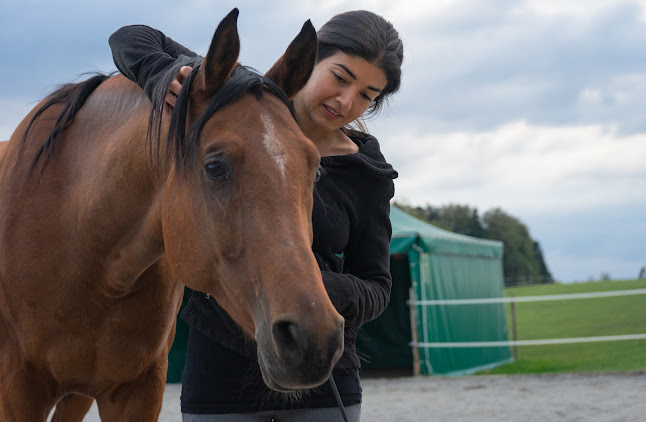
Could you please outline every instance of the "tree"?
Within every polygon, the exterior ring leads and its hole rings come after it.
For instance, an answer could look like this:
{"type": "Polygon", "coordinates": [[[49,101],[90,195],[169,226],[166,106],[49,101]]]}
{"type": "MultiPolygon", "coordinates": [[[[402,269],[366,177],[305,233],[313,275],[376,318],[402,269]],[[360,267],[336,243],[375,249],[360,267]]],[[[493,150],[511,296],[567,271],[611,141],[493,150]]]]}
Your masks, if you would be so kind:
{"type": "Polygon", "coordinates": [[[398,207],[415,216],[436,226],[452,232],[482,238],[484,232],[477,209],[466,205],[452,204],[440,207],[434,207],[428,204],[424,207],[416,206],[417,207],[395,203],[398,207]]]}
{"type": "Polygon", "coordinates": [[[476,208],[472,208],[466,205],[451,204],[441,207],[437,213],[437,220],[429,220],[436,224],[453,232],[482,238],[484,231],[476,208]]]}
{"type": "Polygon", "coordinates": [[[531,282],[551,280],[551,275],[544,260],[539,244],[532,239],[526,226],[516,218],[507,214],[500,207],[484,213],[483,219],[485,230],[484,236],[489,239],[502,241],[504,245],[503,265],[506,279],[516,279],[523,278],[531,282]],[[533,279],[538,276],[538,281],[533,279]]]}
{"type": "Polygon", "coordinates": [[[548,268],[543,256],[542,249],[539,242],[535,240],[534,245],[534,255],[538,264],[539,272],[543,279],[538,282],[545,283],[549,283],[553,282],[553,279],[551,273],[548,268]]]}
{"type": "Polygon", "coordinates": [[[504,246],[503,266],[506,280],[515,280],[522,279],[532,283],[553,282],[551,274],[544,259],[539,242],[532,239],[526,226],[518,219],[498,208],[487,211],[481,219],[477,209],[466,205],[451,204],[440,207],[434,207],[428,204],[423,207],[419,206],[414,207],[396,203],[396,205],[413,215],[438,227],[457,233],[480,238],[502,241],[504,246]]]}

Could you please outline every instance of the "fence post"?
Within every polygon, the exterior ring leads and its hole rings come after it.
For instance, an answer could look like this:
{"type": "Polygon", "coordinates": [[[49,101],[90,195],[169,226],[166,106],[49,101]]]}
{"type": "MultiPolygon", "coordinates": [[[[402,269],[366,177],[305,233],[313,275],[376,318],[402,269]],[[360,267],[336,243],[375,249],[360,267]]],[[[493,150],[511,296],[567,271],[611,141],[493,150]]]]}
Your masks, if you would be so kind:
{"type": "MultiPolygon", "coordinates": [[[[516,311],[515,302],[513,299],[510,303],[511,307],[512,325],[512,337],[513,341],[517,341],[518,340],[517,335],[517,326],[516,311]]],[[[515,360],[516,359],[518,358],[518,347],[519,346],[515,345],[512,347],[512,354],[515,360]]]]}
{"type": "MultiPolygon", "coordinates": [[[[409,307],[411,327],[411,339],[413,343],[418,344],[417,319],[416,305],[411,304],[409,307]]],[[[413,363],[413,367],[414,375],[417,376],[421,375],[421,367],[420,363],[419,350],[417,346],[412,346],[413,363]]],[[[416,299],[415,292],[413,286],[409,290],[409,300],[413,303],[416,299]]]]}

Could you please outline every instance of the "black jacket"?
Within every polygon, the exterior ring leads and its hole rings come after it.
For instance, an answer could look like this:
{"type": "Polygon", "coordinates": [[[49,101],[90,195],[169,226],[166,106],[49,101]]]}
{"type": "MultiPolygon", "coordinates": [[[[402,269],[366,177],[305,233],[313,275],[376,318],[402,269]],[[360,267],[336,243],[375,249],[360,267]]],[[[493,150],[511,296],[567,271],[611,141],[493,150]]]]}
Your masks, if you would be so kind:
{"type": "MultiPolygon", "coordinates": [[[[355,374],[360,365],[355,346],[356,328],[378,316],[388,304],[391,287],[389,248],[391,233],[389,200],[394,196],[393,180],[398,174],[381,154],[378,141],[372,136],[361,132],[349,131],[348,136],[359,146],[359,152],[350,155],[321,157],[321,176],[315,187],[312,219],[314,236],[313,251],[320,267],[327,292],[336,309],[346,320],[344,352],[334,370],[355,374]]],[[[179,54],[196,55],[167,37],[161,32],[145,26],[123,27],[111,36],[109,40],[116,66],[127,77],[140,85],[150,98],[156,82],[163,71],[170,67],[179,54]]],[[[252,360],[256,360],[255,346],[215,300],[200,292],[193,292],[189,301],[181,316],[190,326],[225,347],[252,360]]]]}

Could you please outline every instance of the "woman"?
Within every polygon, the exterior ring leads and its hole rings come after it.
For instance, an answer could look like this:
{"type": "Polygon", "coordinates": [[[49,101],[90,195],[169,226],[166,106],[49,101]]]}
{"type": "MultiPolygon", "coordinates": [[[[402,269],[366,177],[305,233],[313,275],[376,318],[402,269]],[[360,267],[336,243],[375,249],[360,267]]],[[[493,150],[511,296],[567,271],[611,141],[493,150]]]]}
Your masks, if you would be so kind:
{"type": "MultiPolygon", "coordinates": [[[[378,111],[388,97],[399,89],[404,46],[392,25],[381,17],[367,11],[352,11],[335,16],[318,31],[318,58],[312,74],[305,87],[292,98],[301,128],[317,147],[321,156],[320,177],[315,186],[312,221],[314,234],[313,251],[322,272],[324,284],[334,306],[345,319],[344,352],[332,373],[350,421],[359,421],[361,408],[360,365],[355,346],[356,328],[378,316],[388,304],[391,286],[389,267],[389,245],[391,233],[389,202],[394,193],[393,180],[398,175],[381,154],[377,140],[363,131],[348,128],[363,116],[378,111]]],[[[322,421],[341,420],[331,385],[326,383],[315,389],[290,396],[273,392],[263,383],[257,361],[255,347],[214,299],[202,293],[193,292],[181,316],[190,326],[186,364],[183,375],[181,402],[183,421],[322,421]]],[[[116,65],[123,74],[139,84],[151,98],[160,73],[171,66],[179,55],[196,55],[160,32],[145,26],[123,27],[109,38],[116,65]]],[[[192,70],[184,66],[171,85],[166,101],[172,106],[181,88],[181,82],[192,70]]]]}

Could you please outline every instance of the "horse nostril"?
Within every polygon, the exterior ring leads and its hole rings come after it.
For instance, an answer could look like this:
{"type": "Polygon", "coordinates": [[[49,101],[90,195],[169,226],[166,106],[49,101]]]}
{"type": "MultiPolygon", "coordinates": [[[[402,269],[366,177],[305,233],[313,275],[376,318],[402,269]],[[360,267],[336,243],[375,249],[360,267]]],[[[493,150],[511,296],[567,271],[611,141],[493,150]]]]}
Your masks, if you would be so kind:
{"type": "Polygon", "coordinates": [[[300,362],[303,358],[303,355],[308,346],[307,335],[301,326],[291,321],[284,320],[273,323],[272,332],[275,342],[278,347],[280,355],[294,363],[300,362]]]}

